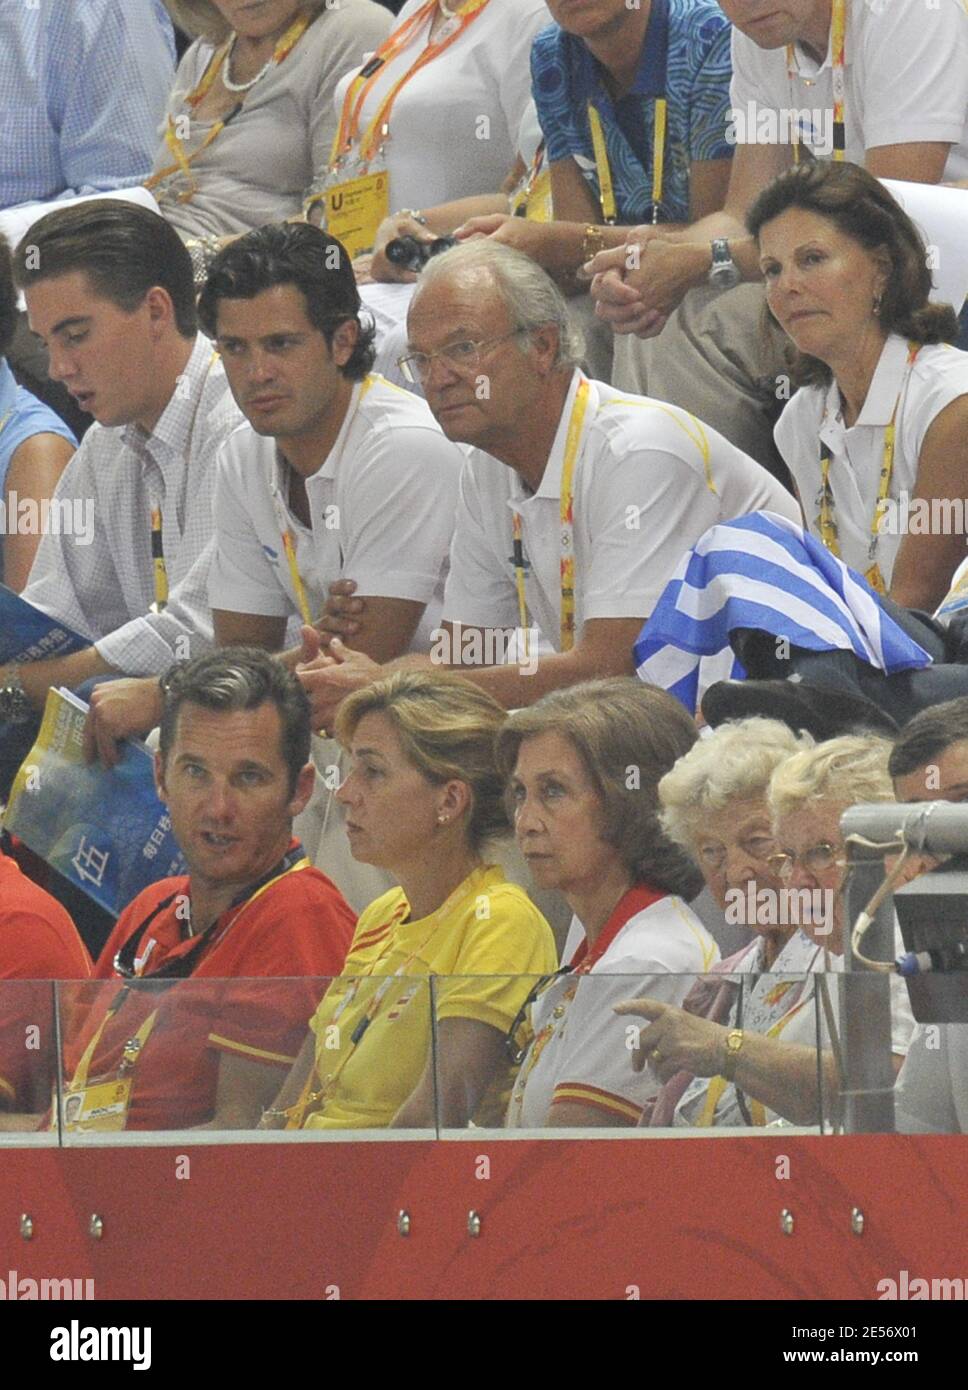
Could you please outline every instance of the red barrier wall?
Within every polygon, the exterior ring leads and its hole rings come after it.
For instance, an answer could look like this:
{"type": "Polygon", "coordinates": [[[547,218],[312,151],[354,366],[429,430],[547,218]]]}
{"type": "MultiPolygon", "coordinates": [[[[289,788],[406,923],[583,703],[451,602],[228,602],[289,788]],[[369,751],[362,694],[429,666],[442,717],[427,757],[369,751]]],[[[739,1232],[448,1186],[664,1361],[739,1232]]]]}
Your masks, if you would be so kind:
{"type": "Polygon", "coordinates": [[[94,1278],[96,1298],[143,1298],[630,1298],[875,1298],[880,1278],[968,1277],[968,1141],[960,1137],[783,1137],[772,1139],[579,1140],[276,1144],[106,1149],[0,1150],[0,1278],[94,1278]],[[92,1213],[104,1220],[104,1238],[94,1242],[87,1231],[92,1213]],[[19,1227],[24,1211],[34,1219],[34,1239],[23,1241],[19,1227]],[[399,1210],[410,1212],[411,1235],[402,1238],[396,1227],[399,1210]],[[854,1206],[865,1215],[862,1236],[850,1229],[854,1206]],[[468,1233],[468,1212],[480,1213],[480,1236],[468,1233]],[[780,1230],[783,1208],[793,1215],[793,1234],[780,1230]]]}

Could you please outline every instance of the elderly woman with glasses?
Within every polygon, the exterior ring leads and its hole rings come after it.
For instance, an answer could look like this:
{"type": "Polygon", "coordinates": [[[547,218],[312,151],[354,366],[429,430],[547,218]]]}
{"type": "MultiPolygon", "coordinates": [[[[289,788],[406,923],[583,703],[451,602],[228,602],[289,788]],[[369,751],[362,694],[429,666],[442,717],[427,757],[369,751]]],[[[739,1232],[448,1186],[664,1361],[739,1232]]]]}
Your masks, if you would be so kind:
{"type": "Polygon", "coordinates": [[[794,734],[786,724],[763,717],[727,723],[697,742],[660,781],[658,790],[663,830],[697,863],[710,893],[731,925],[745,926],[755,934],[752,941],[716,970],[742,969],[755,972],[771,969],[796,928],[773,911],[781,885],[767,862],[776,849],[767,794],[772,773],[787,758],[812,746],[810,736],[794,734]]]}
{"type": "MultiPolygon", "coordinates": [[[[775,902],[776,915],[799,923],[766,975],[744,974],[727,1019],[715,1023],[659,1001],[640,999],[617,1005],[617,1013],[648,1018],[632,1057],[633,1069],[648,1066],[666,1086],[649,1119],[651,1125],[765,1125],[780,1118],[796,1124],[816,1124],[839,1089],[838,1068],[830,1036],[834,1010],[816,987],[817,971],[843,971],[846,847],[840,829],[841,814],[854,803],[894,800],[888,769],[889,742],[873,735],[840,737],[796,753],[776,766],[769,783],[768,798],[776,847],[767,860],[774,882],[782,885],[775,902]],[[822,1051],[817,1051],[818,1008],[822,1051]]],[[[913,1027],[903,982],[892,976],[893,1051],[899,1066],[913,1027]]]]}
{"type": "Polygon", "coordinates": [[[498,759],[509,780],[508,794],[517,840],[537,886],[562,893],[575,915],[562,969],[533,992],[530,1020],[533,1039],[523,1058],[512,1093],[506,1122],[509,1127],[634,1126],[658,1087],[654,1076],[634,1073],[628,1063],[627,1028],[609,1006],[637,991],[678,1004],[698,974],[707,971],[718,956],[717,947],[687,904],[702,884],[698,873],[682,851],[668,840],[659,825],[656,786],[661,777],[696,740],[696,728],[680,704],[666,693],[630,678],[611,678],[557,691],[510,717],[498,738],[498,759]]]}

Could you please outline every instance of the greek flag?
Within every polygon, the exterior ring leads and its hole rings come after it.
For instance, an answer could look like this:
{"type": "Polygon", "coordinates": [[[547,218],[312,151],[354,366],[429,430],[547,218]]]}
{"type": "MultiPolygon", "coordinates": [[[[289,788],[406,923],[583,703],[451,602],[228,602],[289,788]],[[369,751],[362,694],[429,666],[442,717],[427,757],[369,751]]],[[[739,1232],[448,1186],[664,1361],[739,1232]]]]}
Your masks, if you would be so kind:
{"type": "Polygon", "coordinates": [[[681,561],[636,642],[634,652],[639,678],[669,691],[693,714],[705,689],[717,679],[743,679],[746,673],[729,646],[729,635],[734,628],[756,629],[787,639],[791,645],[815,651],[851,650],[859,659],[888,674],[931,665],[931,658],[887,613],[866,581],[795,523],[765,510],[710,528],[681,561]]]}

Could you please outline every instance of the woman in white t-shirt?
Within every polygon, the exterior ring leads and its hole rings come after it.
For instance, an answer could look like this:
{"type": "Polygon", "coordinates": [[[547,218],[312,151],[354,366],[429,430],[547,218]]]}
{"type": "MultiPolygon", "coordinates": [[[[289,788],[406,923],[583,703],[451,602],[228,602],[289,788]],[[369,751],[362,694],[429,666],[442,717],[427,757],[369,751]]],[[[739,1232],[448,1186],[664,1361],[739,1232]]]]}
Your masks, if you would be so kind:
{"type": "Polygon", "coordinates": [[[529,997],[532,1040],[523,1055],[505,1119],[509,1128],[633,1126],[658,1087],[654,1077],[634,1073],[628,1060],[636,1029],[614,1015],[613,1004],[639,992],[677,1004],[718,957],[718,948],[687,904],[701,886],[701,877],[682,850],[666,838],[658,823],[657,782],[696,740],[696,728],[681,705],[664,692],[630,678],[612,678],[557,691],[511,716],[498,737],[498,761],[509,778],[508,796],[518,842],[537,888],[559,890],[575,913],[562,971],[540,983],[529,997]]]}
{"type": "Polygon", "coordinates": [[[966,548],[965,479],[968,474],[968,354],[947,345],[957,338],[957,320],[951,306],[929,303],[933,283],[926,249],[915,225],[881,183],[861,167],[847,163],[804,162],[777,179],[755,200],[746,221],[758,243],[770,310],[793,344],[792,384],[799,387],[776,425],[776,443],[796,483],[807,526],[826,546],[902,606],[932,611],[943,597],[966,548]]]}
{"type": "MultiPolygon", "coordinates": [[[[809,1126],[835,1117],[839,1087],[836,1036],[840,1025],[836,991],[816,989],[818,972],[843,972],[845,943],[844,898],[846,849],[839,822],[844,810],[856,803],[894,800],[888,765],[891,743],[872,734],[835,738],[790,756],[775,769],[767,792],[778,849],[767,862],[788,891],[787,910],[795,909],[800,925],[763,975],[746,961],[734,967],[736,994],[725,1022],[717,1022],[646,998],[619,1005],[619,1013],[649,1018],[632,1065],[650,1069],[665,1085],[649,1123],[697,1127],[765,1125],[780,1119],[809,1126]]],[[[892,1048],[895,1070],[901,1066],[914,1026],[904,981],[891,975],[892,1048]]],[[[883,976],[864,975],[875,990],[882,986],[883,976]]]]}
{"type": "MultiPolygon", "coordinates": [[[[535,34],[550,21],[544,0],[407,0],[397,18],[397,25],[369,62],[341,82],[335,92],[339,125],[335,165],[326,181],[331,188],[382,172],[387,176],[383,187],[356,185],[356,200],[344,240],[354,253],[371,248],[379,221],[402,210],[416,210],[499,189],[517,160],[519,127],[530,98],[530,45],[535,34]]],[[[334,235],[341,235],[339,226],[329,225],[334,235]]]]}

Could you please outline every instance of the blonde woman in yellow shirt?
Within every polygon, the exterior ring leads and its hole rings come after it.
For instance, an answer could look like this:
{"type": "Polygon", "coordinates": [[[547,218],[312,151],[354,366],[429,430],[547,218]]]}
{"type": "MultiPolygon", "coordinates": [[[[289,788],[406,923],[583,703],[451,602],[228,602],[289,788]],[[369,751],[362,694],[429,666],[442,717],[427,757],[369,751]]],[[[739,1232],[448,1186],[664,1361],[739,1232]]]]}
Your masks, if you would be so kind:
{"type": "Polygon", "coordinates": [[[507,713],[481,690],[456,676],[424,671],[401,672],[352,694],[341,706],[335,732],[352,757],[352,768],[339,793],[354,858],[387,869],[401,884],[372,903],[360,917],[342,977],[331,985],[310,1023],[310,1033],[286,1084],[263,1120],[263,1127],[355,1128],[463,1126],[483,1110],[490,1113],[507,1078],[505,1038],[536,979],[555,970],[556,954],[550,927],[526,894],[485,858],[487,841],[508,828],[493,744],[507,713]],[[436,1055],[431,1041],[436,1018],[436,1055]]]}

